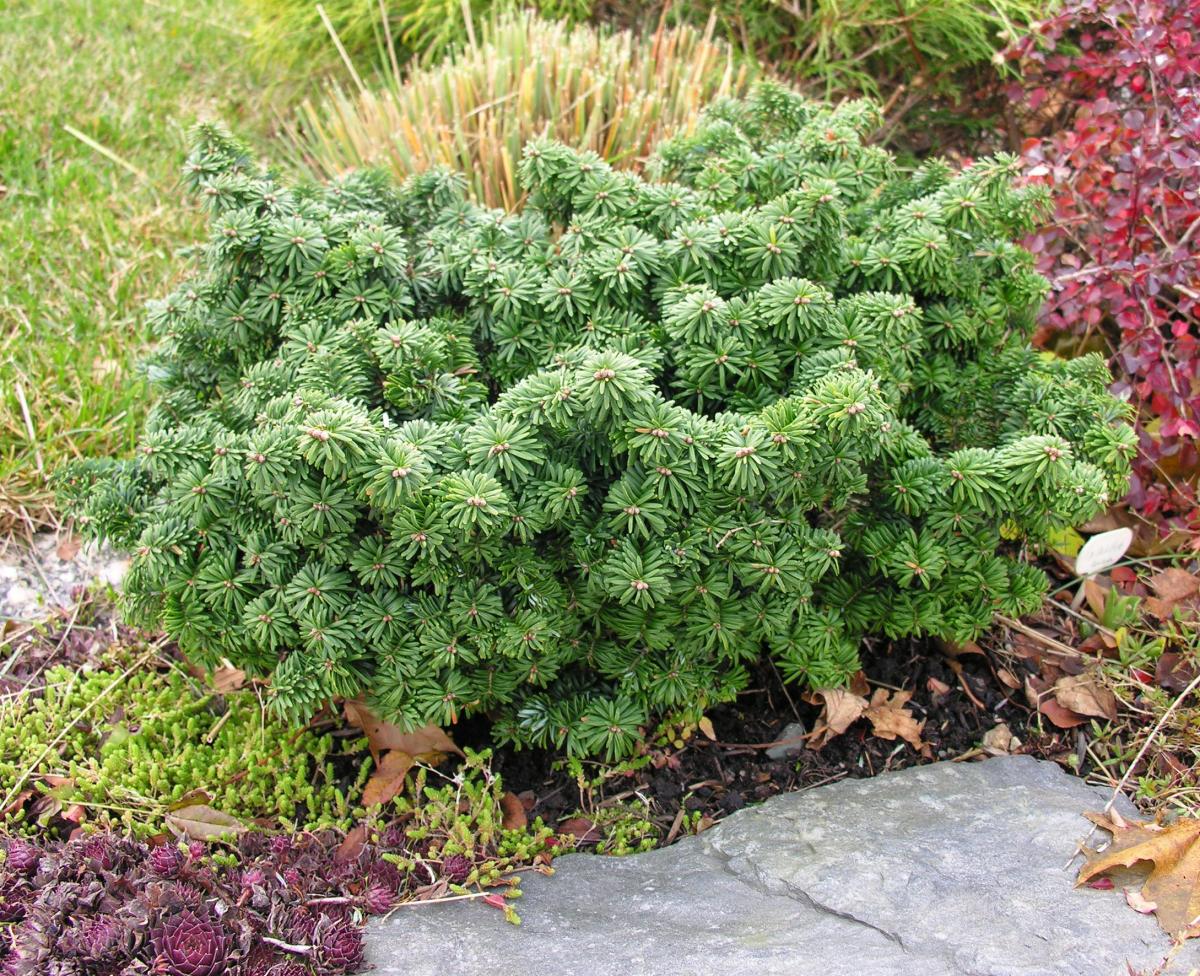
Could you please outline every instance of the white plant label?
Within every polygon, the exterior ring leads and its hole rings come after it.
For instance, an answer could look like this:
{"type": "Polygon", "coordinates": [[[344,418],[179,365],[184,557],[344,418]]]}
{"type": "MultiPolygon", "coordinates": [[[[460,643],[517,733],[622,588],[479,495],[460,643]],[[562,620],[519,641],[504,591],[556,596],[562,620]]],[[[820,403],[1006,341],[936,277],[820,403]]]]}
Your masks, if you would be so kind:
{"type": "Polygon", "coordinates": [[[1088,539],[1079,552],[1076,558],[1075,570],[1078,577],[1089,576],[1109,568],[1119,560],[1126,553],[1133,539],[1133,531],[1127,526],[1095,535],[1088,539]]]}

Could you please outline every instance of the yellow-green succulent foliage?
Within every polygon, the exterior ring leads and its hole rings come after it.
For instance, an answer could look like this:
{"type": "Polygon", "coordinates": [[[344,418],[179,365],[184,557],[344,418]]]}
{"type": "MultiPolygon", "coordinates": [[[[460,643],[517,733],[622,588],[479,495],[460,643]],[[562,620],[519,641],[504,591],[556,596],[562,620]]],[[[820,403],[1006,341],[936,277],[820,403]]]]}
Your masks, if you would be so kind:
{"type": "Polygon", "coordinates": [[[248,689],[217,696],[179,668],[163,672],[148,668],[125,668],[130,659],[122,652],[108,666],[79,670],[61,665],[47,671],[44,693],[20,693],[0,705],[4,733],[0,738],[0,785],[21,784],[53,798],[46,806],[50,814],[82,804],[88,822],[111,826],[122,825],[141,835],[159,832],[172,805],[190,796],[238,819],[272,818],[282,824],[309,827],[342,823],[350,816],[354,801],[338,787],[331,761],[337,739],[293,729],[265,709],[258,695],[248,689]]]}

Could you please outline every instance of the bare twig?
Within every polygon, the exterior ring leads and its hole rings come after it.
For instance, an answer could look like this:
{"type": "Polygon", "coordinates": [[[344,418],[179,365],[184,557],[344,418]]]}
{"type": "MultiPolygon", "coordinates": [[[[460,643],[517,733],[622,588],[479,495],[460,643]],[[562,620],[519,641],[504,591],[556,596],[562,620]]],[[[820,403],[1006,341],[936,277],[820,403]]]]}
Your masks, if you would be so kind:
{"type": "Polygon", "coordinates": [[[1006,626],[1023,634],[1039,642],[1049,650],[1060,655],[1074,657],[1080,656],[1079,651],[1060,641],[1040,632],[1017,620],[1006,616],[997,614],[995,619],[1006,626]]]}
{"type": "Polygon", "coordinates": [[[1155,724],[1142,746],[1127,767],[1125,772],[1114,789],[1113,795],[1103,809],[1106,813],[1111,810],[1121,792],[1127,784],[1137,765],[1144,757],[1150,746],[1172,715],[1183,701],[1200,685],[1200,673],[1198,673],[1176,698],[1155,724]]]}

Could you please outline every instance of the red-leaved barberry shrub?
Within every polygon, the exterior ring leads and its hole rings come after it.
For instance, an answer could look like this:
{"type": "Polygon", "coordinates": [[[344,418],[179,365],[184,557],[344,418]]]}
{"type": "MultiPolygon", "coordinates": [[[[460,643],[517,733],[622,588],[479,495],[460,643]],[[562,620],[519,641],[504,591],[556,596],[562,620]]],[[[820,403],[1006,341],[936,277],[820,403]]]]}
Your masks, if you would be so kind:
{"type": "Polygon", "coordinates": [[[1200,92],[1200,0],[1071,0],[1009,53],[1021,62],[1023,81],[1009,94],[1057,128],[1024,144],[1031,177],[1051,184],[1057,205],[1053,225],[1026,241],[1053,287],[1042,316],[1045,330],[1070,330],[1084,349],[1102,344],[1111,357],[1119,393],[1127,395],[1139,406],[1141,451],[1129,501],[1144,514],[1174,525],[1200,523],[1195,487],[1200,431],[1200,92]]]}

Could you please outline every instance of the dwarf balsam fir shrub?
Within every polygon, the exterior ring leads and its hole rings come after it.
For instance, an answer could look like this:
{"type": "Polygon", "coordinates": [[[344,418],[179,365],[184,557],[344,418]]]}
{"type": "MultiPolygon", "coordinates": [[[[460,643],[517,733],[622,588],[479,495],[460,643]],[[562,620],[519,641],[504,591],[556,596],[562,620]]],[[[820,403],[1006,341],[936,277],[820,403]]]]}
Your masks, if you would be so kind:
{"type": "Polygon", "coordinates": [[[694,135],[661,145],[653,182],[612,170],[597,157],[545,141],[528,144],[520,172],[531,203],[516,215],[468,203],[455,176],[433,171],[398,186],[366,173],[320,188],[283,186],[218,129],[200,128],[186,172],[214,215],[203,273],[153,309],[161,344],[150,368],[161,392],[135,460],[75,466],[63,480],[83,524],[135,551],[124,596],[135,621],[162,625],[190,655],[271,674],[276,706],[302,717],[331,699],[365,694],[380,716],[402,723],[449,723],[472,711],[490,714],[502,739],[612,757],[629,752],[653,715],[697,709],[735,694],[765,652],[791,681],[834,686],[855,671],[862,635],[971,637],[993,618],[1035,608],[1045,583],[1037,569],[1003,554],[1094,515],[1123,490],[1133,441],[1099,358],[1048,363],[1025,344],[1046,286],[1014,239],[1036,220],[1041,190],[1012,188],[1013,160],[984,160],[959,173],[938,161],[906,174],[883,149],[863,143],[876,111],[861,101],[832,110],[768,85],[745,101],[716,104],[694,135]]]}

